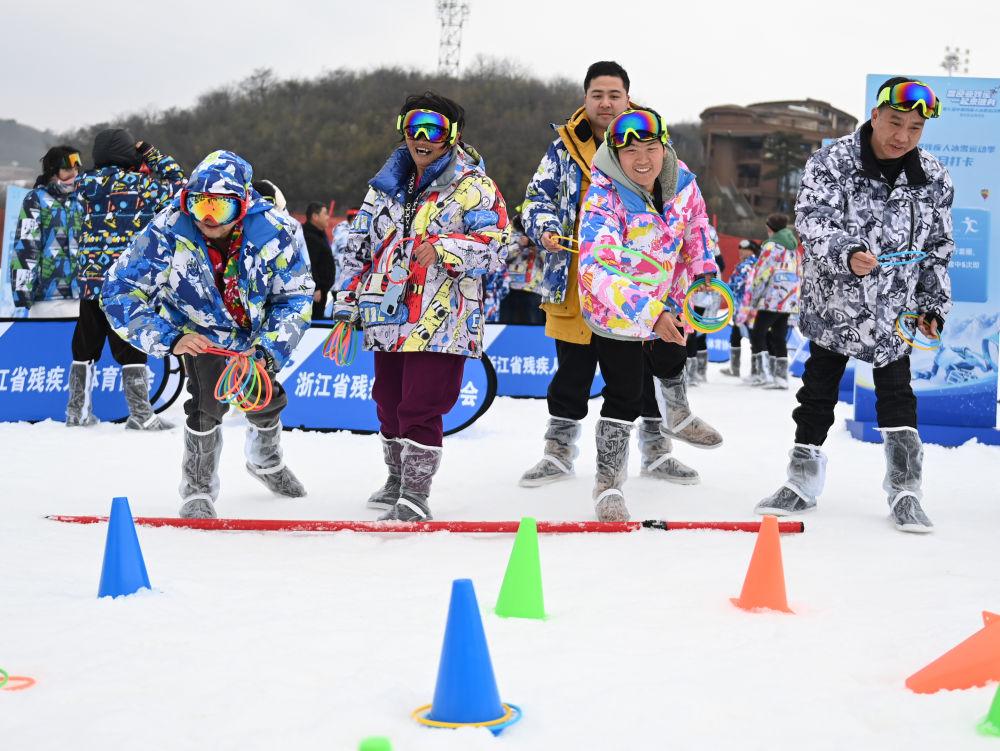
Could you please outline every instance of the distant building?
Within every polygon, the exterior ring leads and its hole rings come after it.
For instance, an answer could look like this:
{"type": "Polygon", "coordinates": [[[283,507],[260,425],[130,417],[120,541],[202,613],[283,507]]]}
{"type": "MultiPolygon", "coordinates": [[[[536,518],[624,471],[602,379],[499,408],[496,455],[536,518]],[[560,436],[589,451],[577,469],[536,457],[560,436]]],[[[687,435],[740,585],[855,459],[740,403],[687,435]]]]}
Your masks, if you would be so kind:
{"type": "Polygon", "coordinates": [[[729,224],[753,225],[756,219],[777,211],[792,213],[790,196],[797,188],[801,168],[809,154],[821,147],[824,139],[837,138],[854,130],[858,123],[855,118],[825,102],[809,99],[792,101],[761,102],[747,106],[725,105],[710,107],[701,113],[701,130],[707,168],[707,182],[712,183],[719,206],[714,207],[729,224]],[[801,164],[783,180],[774,173],[778,168],[765,151],[765,138],[779,134],[789,139],[802,141],[801,164]]]}

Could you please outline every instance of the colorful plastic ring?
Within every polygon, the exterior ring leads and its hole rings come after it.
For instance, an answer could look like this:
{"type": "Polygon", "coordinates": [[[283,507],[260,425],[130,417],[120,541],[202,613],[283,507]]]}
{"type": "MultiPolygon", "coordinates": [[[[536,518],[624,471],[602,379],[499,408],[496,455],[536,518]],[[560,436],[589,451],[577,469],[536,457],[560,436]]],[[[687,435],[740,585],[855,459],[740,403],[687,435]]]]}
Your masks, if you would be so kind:
{"type": "Polygon", "coordinates": [[[27,689],[35,685],[36,681],[33,678],[25,676],[10,676],[4,683],[0,683],[0,687],[5,691],[18,691],[27,689]]]}
{"type": "Polygon", "coordinates": [[[683,314],[685,319],[696,332],[710,334],[723,330],[731,321],[734,314],[734,302],[732,292],[726,283],[714,277],[710,282],[703,277],[695,281],[689,288],[685,296],[683,304],[683,314]],[[725,315],[713,317],[704,317],[694,311],[691,302],[694,294],[698,293],[703,286],[707,286],[721,296],[728,305],[728,309],[725,315]]]}
{"type": "Polygon", "coordinates": [[[596,263],[609,272],[640,284],[658,285],[669,280],[671,275],[671,270],[667,269],[664,265],[644,252],[622,246],[611,244],[601,244],[593,246],[593,256],[596,263]],[[655,276],[643,277],[626,273],[612,265],[600,257],[596,252],[602,249],[612,249],[620,251],[625,254],[641,259],[656,268],[658,272],[655,276]]]}
{"type": "Polygon", "coordinates": [[[903,312],[896,319],[895,327],[898,334],[906,344],[916,349],[924,351],[931,351],[939,349],[942,343],[940,336],[933,339],[920,338],[920,332],[916,325],[919,315],[914,312],[903,312]],[[914,321],[914,333],[912,339],[904,329],[902,324],[904,320],[912,320],[914,321]]]}
{"type": "Polygon", "coordinates": [[[502,705],[505,711],[504,715],[497,719],[483,722],[459,723],[444,722],[429,719],[424,715],[432,709],[432,704],[421,706],[412,712],[411,717],[419,723],[428,727],[454,729],[469,727],[485,727],[496,733],[520,720],[522,715],[520,708],[516,705],[503,703],[502,705]]]}

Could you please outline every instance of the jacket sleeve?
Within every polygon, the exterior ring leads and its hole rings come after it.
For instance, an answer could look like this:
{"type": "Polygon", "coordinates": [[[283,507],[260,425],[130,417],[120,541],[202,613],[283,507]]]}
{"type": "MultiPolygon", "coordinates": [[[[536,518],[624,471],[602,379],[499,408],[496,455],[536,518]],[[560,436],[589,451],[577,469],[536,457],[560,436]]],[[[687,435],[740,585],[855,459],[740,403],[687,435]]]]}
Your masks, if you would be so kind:
{"type": "Polygon", "coordinates": [[[634,269],[623,269],[622,252],[616,248],[596,246],[623,246],[624,222],[615,210],[611,191],[601,185],[592,183],[585,197],[580,225],[580,250],[578,282],[582,293],[596,299],[604,306],[616,312],[618,317],[634,321],[642,329],[645,336],[653,336],[652,328],[659,316],[666,308],[664,303],[651,297],[647,292],[637,290],[634,283],[621,274],[614,273],[604,267],[620,268],[633,275],[634,269]],[[601,264],[595,258],[595,254],[600,254],[601,264]]]}
{"type": "Polygon", "coordinates": [[[544,232],[560,233],[562,229],[559,213],[558,196],[560,183],[562,179],[561,164],[557,148],[558,140],[550,144],[527,188],[522,211],[522,220],[525,228],[525,232],[535,245],[542,249],[541,236],[544,232]]]}
{"type": "Polygon", "coordinates": [[[943,188],[940,199],[934,210],[935,224],[924,246],[927,257],[921,261],[915,296],[918,312],[934,314],[943,320],[951,308],[951,283],[948,271],[948,267],[954,248],[952,218],[951,209],[954,197],[954,188],[949,174],[943,173],[943,188]]]}
{"type": "Polygon", "coordinates": [[[117,334],[151,356],[164,358],[183,332],[157,313],[157,300],[160,290],[168,285],[172,259],[175,248],[167,235],[153,221],[133,241],[111,266],[104,281],[100,303],[112,327],[117,334]]]}
{"type": "Polygon", "coordinates": [[[681,265],[687,268],[691,278],[710,273],[719,273],[715,260],[715,255],[718,250],[717,244],[708,230],[709,222],[706,205],[696,181],[692,182],[686,190],[691,190],[686,203],[690,218],[685,228],[684,239],[680,254],[681,258],[681,265]]]}
{"type": "Polygon", "coordinates": [[[754,309],[751,304],[752,288],[757,267],[755,263],[744,271],[742,295],[733,303],[739,307],[735,317],[736,324],[743,324],[752,321],[754,316],[754,309]]]}
{"type": "Polygon", "coordinates": [[[42,253],[42,245],[41,208],[37,192],[33,190],[25,196],[15,230],[10,269],[12,289],[15,307],[27,308],[31,306],[40,271],[39,266],[42,253]]]}
{"type": "Polygon", "coordinates": [[[341,262],[339,271],[335,307],[335,313],[338,311],[346,313],[357,309],[359,291],[372,267],[371,233],[377,195],[374,189],[370,188],[362,204],[349,229],[346,248],[340,258],[341,262]]]}
{"type": "Polygon", "coordinates": [[[273,361],[276,370],[281,370],[310,324],[312,313],[312,298],[315,287],[304,255],[292,235],[282,235],[283,240],[275,240],[271,242],[284,242],[282,250],[271,262],[275,268],[269,293],[264,305],[264,317],[260,328],[256,333],[254,344],[265,350],[273,361]]]}
{"type": "Polygon", "coordinates": [[[758,310],[774,270],[774,253],[777,249],[777,245],[771,241],[763,245],[752,275],[746,287],[744,298],[746,306],[751,310],[758,310]]]}
{"type": "Polygon", "coordinates": [[[488,176],[478,174],[464,179],[455,192],[454,197],[462,207],[464,233],[430,237],[437,251],[439,261],[448,273],[475,276],[505,271],[507,247],[509,241],[508,219],[504,200],[495,184],[488,176]]]}
{"type": "Polygon", "coordinates": [[[149,199],[155,201],[155,210],[158,211],[165,207],[175,194],[179,193],[186,183],[186,178],[179,164],[171,156],[160,153],[155,147],[151,147],[144,157],[144,161],[156,177],[151,180],[147,190],[149,199]]]}
{"type": "Polygon", "coordinates": [[[845,213],[844,176],[823,159],[829,158],[829,151],[820,150],[810,158],[805,169],[795,207],[796,229],[808,254],[812,254],[824,259],[840,272],[850,272],[849,257],[851,250],[869,247],[861,237],[850,233],[845,213]]]}

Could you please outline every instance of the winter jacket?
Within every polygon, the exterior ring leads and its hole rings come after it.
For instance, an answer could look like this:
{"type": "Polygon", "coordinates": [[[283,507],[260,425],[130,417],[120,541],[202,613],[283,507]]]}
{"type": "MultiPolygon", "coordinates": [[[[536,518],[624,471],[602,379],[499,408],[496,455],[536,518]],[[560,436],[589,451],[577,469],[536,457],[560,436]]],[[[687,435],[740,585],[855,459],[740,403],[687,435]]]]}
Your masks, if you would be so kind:
{"type": "Polygon", "coordinates": [[[745,298],[745,293],[751,284],[757,259],[756,255],[751,255],[737,263],[727,283],[733,292],[734,305],[738,306],[734,319],[737,324],[744,323],[746,319],[746,312],[742,303],[745,298]]]}
{"type": "Polygon", "coordinates": [[[344,267],[344,257],[348,250],[348,244],[351,222],[347,220],[344,220],[335,225],[332,234],[332,240],[331,247],[334,264],[335,274],[335,280],[332,289],[335,290],[340,289],[341,285],[342,271],[344,267]]]}
{"type": "MultiPolygon", "coordinates": [[[[584,325],[581,315],[577,281],[578,255],[575,248],[565,251],[548,251],[540,241],[544,231],[576,239],[580,206],[590,182],[591,165],[597,146],[585,109],[580,107],[563,126],[552,125],[558,136],[550,145],[527,188],[522,214],[525,231],[538,248],[541,258],[541,277],[539,290],[546,314],[546,334],[550,337],[573,343],[587,344],[590,340],[590,330],[584,325]]],[[[569,241],[559,241],[567,246],[569,241]]]]}
{"type": "Polygon", "coordinates": [[[801,269],[800,258],[798,252],[798,242],[792,231],[786,227],[771,236],[761,247],[751,280],[746,286],[741,302],[743,307],[750,311],[764,310],[773,312],[794,313],[798,311],[801,269]]]}
{"type": "Polygon", "coordinates": [[[531,242],[527,235],[516,230],[511,231],[511,241],[508,246],[507,265],[510,289],[536,293],[540,283],[540,275],[538,265],[540,260],[538,247],[531,242]],[[522,240],[527,241],[527,245],[522,245],[522,240]]]}
{"type": "Polygon", "coordinates": [[[486,173],[482,159],[471,146],[459,144],[428,167],[416,187],[417,201],[409,237],[405,237],[404,209],[408,183],[415,166],[405,145],[398,147],[373,179],[362,207],[352,225],[335,307],[335,317],[348,317],[358,311],[363,324],[366,349],[385,352],[430,351],[480,357],[482,351],[483,275],[504,270],[508,219],[502,195],[486,173]],[[410,257],[413,249],[426,240],[434,245],[439,260],[426,269],[410,257]]]}
{"type": "Polygon", "coordinates": [[[667,147],[664,172],[659,178],[663,196],[663,213],[656,210],[652,197],[625,176],[606,144],[597,151],[592,170],[591,185],[586,195],[580,229],[580,289],[584,321],[595,333],[613,338],[645,340],[657,338],[652,329],[658,317],[669,308],[668,296],[679,309],[690,283],[700,275],[718,272],[714,259],[716,247],[709,233],[706,207],[693,173],[667,147]],[[606,245],[624,246],[655,261],[656,266],[647,260],[606,245]]]}
{"type": "Polygon", "coordinates": [[[308,256],[316,291],[327,292],[332,288],[335,278],[335,265],[331,247],[324,232],[307,221],[302,226],[303,235],[308,251],[308,256]]]}
{"type": "Polygon", "coordinates": [[[102,307],[116,332],[146,353],[163,358],[183,333],[201,333],[222,348],[243,352],[255,346],[265,350],[275,370],[282,367],[310,323],[314,285],[300,246],[295,242],[299,224],[251,188],[252,170],[248,163],[229,151],[216,151],[205,158],[192,175],[188,189],[194,192],[213,192],[240,196],[248,200],[238,264],[240,300],[249,315],[251,329],[242,329],[232,318],[217,287],[206,243],[190,216],[181,210],[179,197],[174,199],[137,237],[109,270],[102,297],[102,307]]]}
{"type": "Polygon", "coordinates": [[[814,153],[806,165],[796,206],[796,225],[805,249],[799,328],[806,337],[827,348],[882,367],[908,354],[911,349],[895,331],[896,318],[903,312],[926,313],[944,319],[951,307],[950,281],[947,269],[953,249],[951,207],[955,190],[946,169],[927,151],[915,149],[904,158],[904,170],[891,188],[881,175],[870,144],[871,124],[865,123],[859,130],[814,153]],[[892,267],[877,267],[865,277],[855,276],[848,265],[851,253],[864,248],[876,255],[910,249],[928,254],[921,262],[892,267]]]}
{"type": "MultiPolygon", "coordinates": [[[[99,297],[106,272],[133,239],[183,186],[185,177],[178,164],[171,158],[151,148],[144,158],[145,164],[153,174],[149,175],[136,168],[127,168],[114,163],[109,163],[82,174],[79,191],[84,211],[83,226],[79,242],[80,276],[83,298],[95,300],[99,297]]],[[[95,164],[103,164],[101,155],[95,145],[95,164]]],[[[118,163],[122,160],[113,156],[118,163]]]]}
{"type": "Polygon", "coordinates": [[[14,306],[28,308],[35,302],[78,298],[80,294],[78,275],[78,239],[82,222],[82,207],[76,192],[62,193],[53,183],[35,188],[25,196],[15,230],[10,269],[14,306]]]}

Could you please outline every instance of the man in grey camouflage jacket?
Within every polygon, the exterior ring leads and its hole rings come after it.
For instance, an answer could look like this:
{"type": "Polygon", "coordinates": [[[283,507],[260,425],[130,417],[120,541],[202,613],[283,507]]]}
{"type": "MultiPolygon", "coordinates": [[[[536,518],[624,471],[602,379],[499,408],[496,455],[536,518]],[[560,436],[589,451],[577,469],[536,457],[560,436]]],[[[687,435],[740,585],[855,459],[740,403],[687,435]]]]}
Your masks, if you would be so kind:
{"type": "Polygon", "coordinates": [[[947,269],[953,249],[951,208],[954,191],[949,174],[934,157],[917,146],[927,119],[940,115],[940,103],[927,85],[905,78],[892,78],[881,85],[871,119],[855,132],[814,153],[806,166],[796,206],[796,224],[805,249],[800,328],[811,344],[794,415],[796,426],[795,444],[790,454],[786,483],[755,507],[759,514],[785,515],[812,510],[823,488],[827,458],[820,449],[833,422],[839,384],[849,357],[873,364],[879,429],[883,435],[887,469],[883,484],[896,528],[908,532],[931,532],[932,524],[920,506],[923,451],[917,429],[916,400],[910,384],[910,346],[896,330],[901,313],[918,313],[917,326],[925,338],[938,336],[951,305],[950,282],[947,269]]]}

